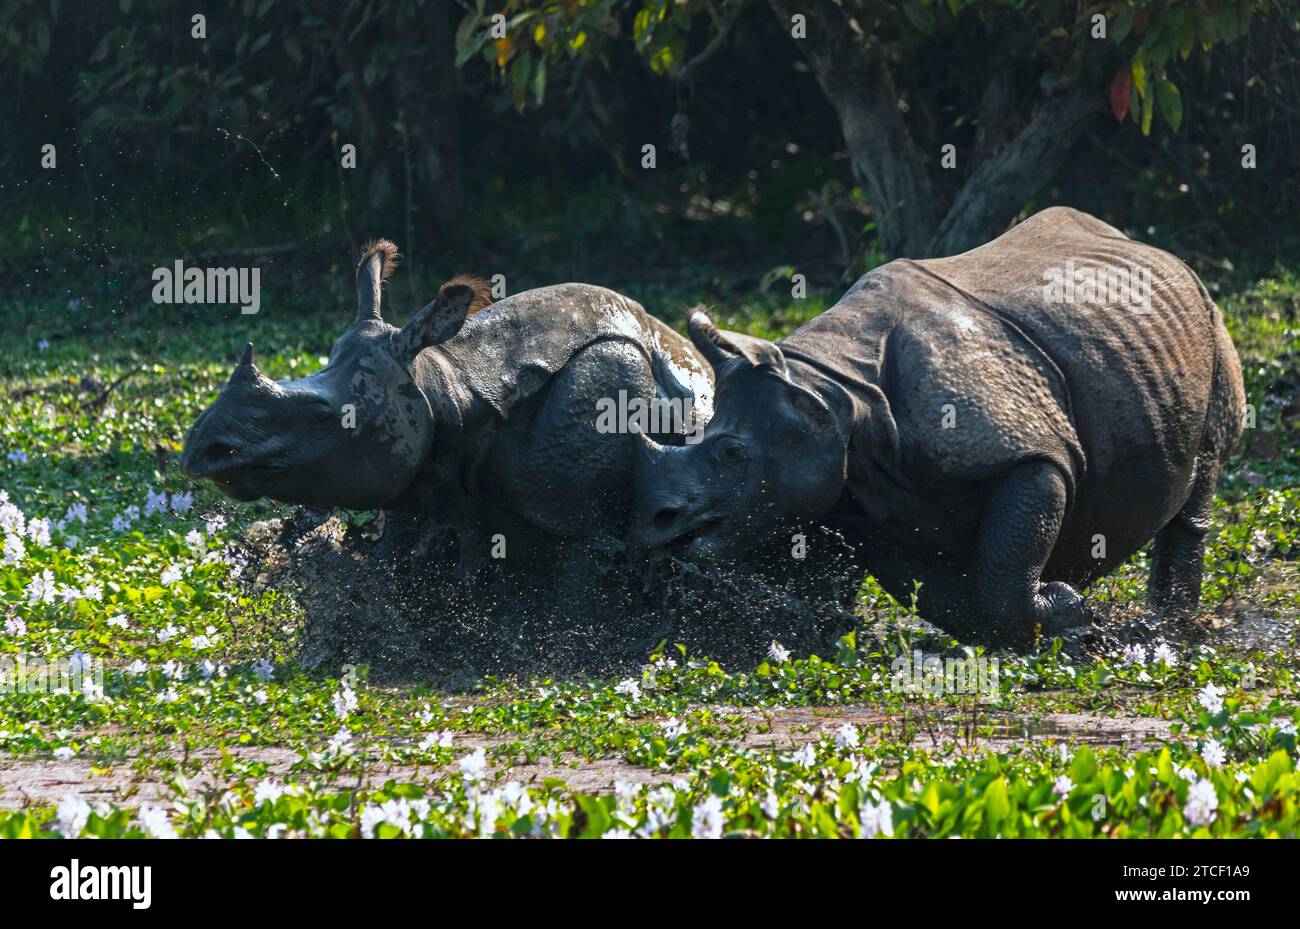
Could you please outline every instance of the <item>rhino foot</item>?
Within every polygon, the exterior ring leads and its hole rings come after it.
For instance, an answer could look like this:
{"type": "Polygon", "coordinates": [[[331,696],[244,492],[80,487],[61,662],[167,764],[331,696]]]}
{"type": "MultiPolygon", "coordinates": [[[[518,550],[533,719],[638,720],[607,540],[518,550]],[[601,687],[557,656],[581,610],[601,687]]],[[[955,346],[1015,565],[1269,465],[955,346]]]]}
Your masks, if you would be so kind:
{"type": "Polygon", "coordinates": [[[1003,618],[990,624],[1002,637],[1026,643],[1036,625],[1043,635],[1051,636],[1092,623],[1093,615],[1083,596],[1063,582],[1040,583],[1039,578],[1052,552],[1066,510],[1068,491],[1063,473],[1051,462],[1029,461],[1014,467],[994,489],[985,505],[972,573],[976,601],[986,616],[1003,618]]]}
{"type": "Polygon", "coordinates": [[[1060,582],[1053,582],[1041,586],[1033,605],[1035,622],[1039,624],[1044,635],[1053,635],[1095,624],[1096,613],[1084,597],[1067,584],[1060,582]]]}

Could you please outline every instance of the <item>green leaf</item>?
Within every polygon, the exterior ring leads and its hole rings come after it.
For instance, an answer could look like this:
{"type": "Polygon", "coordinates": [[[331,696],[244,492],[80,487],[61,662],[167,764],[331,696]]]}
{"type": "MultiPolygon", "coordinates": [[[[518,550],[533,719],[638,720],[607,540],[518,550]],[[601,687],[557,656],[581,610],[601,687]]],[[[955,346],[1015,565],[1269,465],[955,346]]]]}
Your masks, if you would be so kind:
{"type": "Polygon", "coordinates": [[[531,76],[531,55],[524,51],[515,59],[510,68],[510,75],[513,92],[514,103],[517,110],[522,111],[526,103],[528,89],[531,76]]]}
{"type": "Polygon", "coordinates": [[[1145,97],[1147,88],[1147,73],[1146,62],[1140,53],[1134,55],[1131,62],[1130,69],[1132,75],[1134,87],[1140,97],[1145,97]]]}
{"type": "Polygon", "coordinates": [[[919,798],[919,802],[921,806],[930,812],[932,816],[937,815],[940,805],[939,791],[937,782],[932,781],[926,787],[919,798]]]}
{"type": "Polygon", "coordinates": [[[537,66],[532,79],[532,90],[535,103],[540,106],[544,99],[546,86],[547,72],[547,65],[545,57],[541,57],[538,61],[537,66]]]}
{"type": "Polygon", "coordinates": [[[985,793],[985,805],[986,817],[990,825],[995,827],[1010,815],[1011,807],[1008,795],[1007,782],[1003,776],[999,776],[987,786],[985,793]]]}
{"type": "Polygon", "coordinates": [[[1291,759],[1285,750],[1278,750],[1271,754],[1267,760],[1256,768],[1252,775],[1251,781],[1257,792],[1261,794],[1271,793],[1280,778],[1291,771],[1291,759]]]}
{"type": "Polygon", "coordinates": [[[1163,78],[1156,85],[1156,96],[1162,116],[1173,131],[1177,132],[1181,124],[1183,112],[1180,90],[1171,82],[1163,78]]]}
{"type": "Polygon", "coordinates": [[[1083,784],[1093,779],[1096,775],[1098,767],[1095,755],[1087,746],[1078,749],[1075,754],[1070,769],[1070,776],[1075,784],[1083,784]]]}
{"type": "MultiPolygon", "coordinates": [[[[486,27],[476,30],[471,29],[464,34],[463,45],[459,34],[457,44],[458,50],[455,60],[455,66],[459,67],[481,51],[489,38],[490,32],[486,27]]],[[[462,25],[463,30],[467,25],[471,27],[477,24],[477,20],[467,16],[462,25]]]]}
{"type": "Polygon", "coordinates": [[[577,799],[577,804],[586,815],[586,828],[582,834],[587,838],[594,838],[604,833],[615,822],[610,819],[610,812],[604,806],[600,799],[593,796],[580,795],[577,799]]]}
{"type": "Polygon", "coordinates": [[[1207,47],[1215,43],[1218,37],[1214,14],[1198,7],[1196,17],[1198,39],[1207,47]]]}
{"type": "Polygon", "coordinates": [[[1178,45],[1181,58],[1186,61],[1196,42],[1196,20],[1190,13],[1184,18],[1178,34],[1178,45]]]}
{"type": "Polygon", "coordinates": [[[1116,45],[1121,44],[1131,31],[1133,24],[1133,11],[1126,7],[1117,14],[1109,32],[1111,38],[1116,45]]]}
{"type": "Polygon", "coordinates": [[[1156,770],[1156,776],[1161,783],[1167,785],[1171,783],[1174,779],[1172,757],[1168,748],[1163,748],[1157,759],[1156,770]]]}

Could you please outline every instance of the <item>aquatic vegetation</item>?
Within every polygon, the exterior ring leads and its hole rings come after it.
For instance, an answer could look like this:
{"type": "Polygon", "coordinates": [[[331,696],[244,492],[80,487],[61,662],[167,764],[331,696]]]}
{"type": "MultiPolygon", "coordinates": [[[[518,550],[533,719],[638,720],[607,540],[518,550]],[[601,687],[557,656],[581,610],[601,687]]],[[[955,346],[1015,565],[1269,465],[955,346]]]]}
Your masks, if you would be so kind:
{"type": "MultiPolygon", "coordinates": [[[[255,523],[294,511],[264,503],[237,506],[183,479],[175,465],[183,429],[222,382],[241,336],[234,321],[186,331],[167,364],[148,360],[148,347],[51,330],[29,332],[0,385],[3,390],[0,609],[0,836],[635,836],[1294,836],[1300,833],[1297,773],[1300,494],[1296,445],[1294,332],[1269,309],[1297,286],[1284,280],[1224,301],[1264,439],[1243,442],[1220,487],[1200,619],[1152,629],[1141,616],[1146,554],[1088,592],[1106,616],[1110,637],[1090,644],[1043,640],[1025,654],[962,649],[868,580],[860,591],[858,628],[818,649],[768,634],[752,661],[718,660],[668,639],[621,672],[388,680],[378,666],[300,665],[306,622],[301,604],[250,555],[255,523]],[[950,686],[953,664],[984,670],[974,690],[950,686]]],[[[258,339],[274,376],[317,362],[319,348],[268,312],[258,339]]]]}

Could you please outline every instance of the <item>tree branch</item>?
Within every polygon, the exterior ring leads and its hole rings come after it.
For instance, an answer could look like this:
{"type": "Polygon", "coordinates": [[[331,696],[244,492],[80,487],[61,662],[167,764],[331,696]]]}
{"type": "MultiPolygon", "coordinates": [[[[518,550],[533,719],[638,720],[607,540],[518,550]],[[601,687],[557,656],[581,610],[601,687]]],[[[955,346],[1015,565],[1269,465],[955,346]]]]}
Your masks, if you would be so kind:
{"type": "Polygon", "coordinates": [[[714,25],[714,34],[703,50],[679,69],[675,76],[678,83],[687,83],[693,75],[696,69],[713,56],[725,43],[747,0],[735,0],[725,18],[720,18],[713,6],[708,9],[714,25]]]}
{"type": "Polygon", "coordinates": [[[1071,146],[1101,106],[1101,95],[1077,85],[1046,100],[1021,132],[999,151],[982,162],[969,177],[944,218],[926,251],[932,255],[949,255],[963,252],[982,244],[1016,214],[1017,210],[1052,178],[1071,146]]]}

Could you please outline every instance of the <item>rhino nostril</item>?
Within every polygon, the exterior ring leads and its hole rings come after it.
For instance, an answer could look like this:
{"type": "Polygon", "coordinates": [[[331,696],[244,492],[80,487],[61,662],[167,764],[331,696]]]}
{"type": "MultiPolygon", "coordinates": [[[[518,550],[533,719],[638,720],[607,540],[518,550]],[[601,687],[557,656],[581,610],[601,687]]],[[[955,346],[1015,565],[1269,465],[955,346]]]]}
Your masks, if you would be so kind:
{"type": "Polygon", "coordinates": [[[655,513],[652,518],[652,524],[655,530],[660,531],[664,531],[670,529],[675,523],[681,512],[679,508],[662,508],[655,513]]]}

